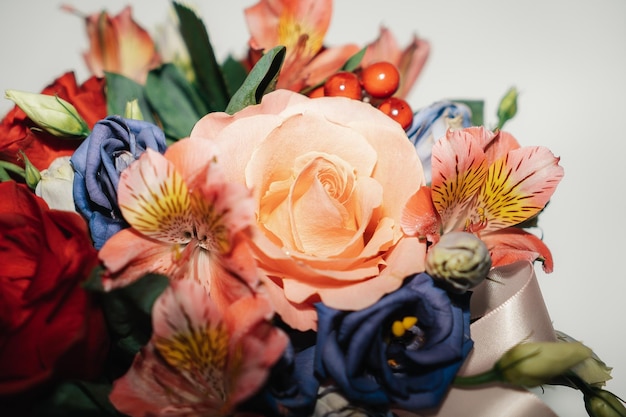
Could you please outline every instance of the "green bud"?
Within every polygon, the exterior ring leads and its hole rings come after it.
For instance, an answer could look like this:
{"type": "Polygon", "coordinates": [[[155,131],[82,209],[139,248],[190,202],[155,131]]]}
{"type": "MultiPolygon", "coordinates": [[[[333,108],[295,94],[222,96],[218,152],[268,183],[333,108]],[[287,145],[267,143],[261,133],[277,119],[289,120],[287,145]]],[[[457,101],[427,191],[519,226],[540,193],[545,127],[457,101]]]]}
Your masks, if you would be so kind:
{"type": "Polygon", "coordinates": [[[517,112],[517,103],[518,93],[516,88],[512,86],[507,92],[501,100],[497,111],[498,123],[498,129],[502,129],[506,122],[514,117],[517,112]]]}
{"type": "Polygon", "coordinates": [[[89,128],[87,124],[78,113],[72,104],[56,96],[31,93],[14,90],[6,90],[5,97],[11,100],[25,112],[29,118],[41,128],[55,136],[64,137],[86,137],[89,133],[89,128]]]}
{"type": "Polygon", "coordinates": [[[135,99],[126,103],[124,117],[128,119],[140,120],[144,120],[143,115],[141,110],[137,99],[135,99]]]}
{"type": "MultiPolygon", "coordinates": [[[[587,384],[593,387],[600,388],[604,386],[608,380],[612,379],[611,372],[612,368],[606,365],[606,363],[599,358],[594,352],[591,358],[583,361],[574,367],[572,368],[572,372],[580,378],[587,384]]],[[[568,342],[578,341],[561,331],[556,330],[556,334],[559,341],[568,342]]]]}
{"type": "Polygon", "coordinates": [[[456,231],[442,235],[438,243],[430,248],[427,255],[425,268],[427,273],[436,280],[442,281],[449,286],[452,291],[461,293],[481,283],[486,277],[492,265],[490,253],[483,241],[472,233],[456,231]]]}
{"type": "Polygon", "coordinates": [[[577,365],[592,356],[592,350],[579,342],[531,342],[518,344],[503,354],[500,360],[496,363],[495,368],[503,380],[515,385],[527,387],[535,387],[549,382],[553,379],[564,374],[577,365]]]}
{"type": "Polygon", "coordinates": [[[586,411],[590,417],[626,417],[626,409],[622,401],[612,393],[608,391],[600,389],[594,389],[589,393],[585,394],[584,398],[586,411]]]}
{"type": "Polygon", "coordinates": [[[34,190],[41,179],[41,175],[39,170],[32,164],[24,152],[20,151],[25,167],[25,174],[24,176],[26,184],[32,189],[34,190]]]}

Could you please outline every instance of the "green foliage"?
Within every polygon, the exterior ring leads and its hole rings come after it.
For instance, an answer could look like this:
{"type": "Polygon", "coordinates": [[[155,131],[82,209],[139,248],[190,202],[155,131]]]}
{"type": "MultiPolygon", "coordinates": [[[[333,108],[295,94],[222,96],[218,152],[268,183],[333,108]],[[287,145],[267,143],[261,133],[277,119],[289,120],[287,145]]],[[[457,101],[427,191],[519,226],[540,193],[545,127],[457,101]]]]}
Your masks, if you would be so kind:
{"type": "Polygon", "coordinates": [[[484,123],[484,100],[474,100],[456,99],[452,102],[461,103],[467,105],[470,109],[472,114],[472,118],[471,122],[473,126],[482,126],[484,123]]]}
{"type": "Polygon", "coordinates": [[[154,302],[169,284],[168,278],[162,275],[154,274],[148,274],[131,284],[108,292],[103,291],[101,279],[103,269],[97,268],[92,274],[84,286],[88,290],[101,293],[101,299],[103,310],[111,336],[112,348],[113,355],[118,355],[122,361],[132,360],[134,356],[149,340],[152,333],[151,313],[154,302]]]}
{"type": "Polygon", "coordinates": [[[108,398],[111,391],[111,384],[107,381],[92,382],[80,381],[67,381],[55,387],[54,391],[44,398],[33,404],[33,409],[27,414],[22,411],[21,415],[27,415],[31,417],[102,417],[123,416],[113,407],[108,398]]]}
{"type": "Polygon", "coordinates": [[[226,83],[216,58],[205,26],[201,19],[188,7],[176,2],[172,2],[179,19],[179,30],[187,48],[200,90],[206,101],[211,111],[223,111],[226,107],[230,99],[226,83]]]}
{"type": "Polygon", "coordinates": [[[233,96],[226,109],[227,113],[232,114],[248,106],[260,103],[263,96],[275,89],[277,80],[287,49],[283,46],[278,46],[265,53],[261,59],[256,64],[250,72],[240,88],[233,96]]]}
{"type": "Polygon", "coordinates": [[[144,87],[140,84],[122,75],[105,71],[105,76],[107,92],[106,96],[107,102],[107,114],[125,116],[126,108],[127,103],[132,101],[137,100],[141,112],[145,121],[155,123],[151,107],[144,93],[144,87]]]}
{"type": "Polygon", "coordinates": [[[346,71],[351,72],[355,70],[360,66],[363,56],[364,56],[367,49],[368,48],[364,47],[358,52],[350,57],[344,64],[341,68],[341,71],[346,71]]]}
{"type": "Polygon", "coordinates": [[[228,91],[231,96],[241,87],[248,74],[247,70],[241,62],[229,55],[226,60],[222,64],[222,73],[224,74],[224,78],[226,82],[228,91]]]}
{"type": "Polygon", "coordinates": [[[176,140],[188,136],[195,123],[209,111],[196,87],[189,82],[174,64],[166,64],[152,71],[148,75],[145,88],[145,94],[150,104],[154,110],[163,126],[164,133],[168,139],[176,140]]]}

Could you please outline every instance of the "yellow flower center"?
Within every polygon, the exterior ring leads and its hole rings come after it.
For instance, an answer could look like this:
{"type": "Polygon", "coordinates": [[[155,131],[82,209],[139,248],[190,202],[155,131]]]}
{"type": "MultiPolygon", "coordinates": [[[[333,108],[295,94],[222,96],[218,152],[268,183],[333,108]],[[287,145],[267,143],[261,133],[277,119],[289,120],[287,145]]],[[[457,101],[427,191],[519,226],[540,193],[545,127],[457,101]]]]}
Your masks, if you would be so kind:
{"type": "Polygon", "coordinates": [[[208,325],[204,328],[192,327],[186,332],[177,333],[172,338],[157,338],[155,342],[156,348],[164,360],[188,379],[199,386],[206,388],[205,395],[224,401],[227,396],[227,384],[232,378],[227,374],[228,370],[241,361],[240,355],[236,353],[236,357],[229,357],[229,334],[224,325],[220,323],[215,326],[208,325]]]}
{"type": "Polygon", "coordinates": [[[287,54],[301,46],[302,47],[303,56],[312,57],[322,48],[323,42],[323,34],[318,33],[312,28],[306,26],[306,22],[301,21],[291,14],[283,14],[280,18],[278,27],[279,39],[279,44],[284,45],[287,49],[287,54]]]}

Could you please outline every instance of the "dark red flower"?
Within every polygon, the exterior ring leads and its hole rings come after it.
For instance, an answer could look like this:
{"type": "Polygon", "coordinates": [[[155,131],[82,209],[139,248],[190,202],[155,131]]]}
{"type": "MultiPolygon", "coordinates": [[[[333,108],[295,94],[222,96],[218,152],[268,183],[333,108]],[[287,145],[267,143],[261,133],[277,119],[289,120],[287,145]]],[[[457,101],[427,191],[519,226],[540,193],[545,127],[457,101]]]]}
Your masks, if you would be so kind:
{"type": "Polygon", "coordinates": [[[18,394],[26,393],[41,387],[46,383],[71,378],[91,379],[98,374],[108,348],[108,337],[102,312],[93,296],[80,286],[97,264],[97,253],[91,242],[85,221],[76,213],[49,209],[45,202],[30,191],[27,186],[11,181],[0,183],[0,300],[0,400],[18,394]]]}
{"type": "MultiPolygon", "coordinates": [[[[56,137],[39,129],[32,129],[37,127],[19,107],[15,106],[4,118],[0,124],[0,159],[24,166],[19,150],[23,151],[36,168],[40,170],[46,169],[55,158],[62,156],[69,156],[80,144],[81,140],[70,140],[56,137]]],[[[106,101],[104,92],[105,80],[101,78],[91,77],[81,85],[77,84],[74,72],[67,72],[44,89],[41,94],[56,95],[72,104],[91,129],[97,121],[107,116],[106,101]]]]}

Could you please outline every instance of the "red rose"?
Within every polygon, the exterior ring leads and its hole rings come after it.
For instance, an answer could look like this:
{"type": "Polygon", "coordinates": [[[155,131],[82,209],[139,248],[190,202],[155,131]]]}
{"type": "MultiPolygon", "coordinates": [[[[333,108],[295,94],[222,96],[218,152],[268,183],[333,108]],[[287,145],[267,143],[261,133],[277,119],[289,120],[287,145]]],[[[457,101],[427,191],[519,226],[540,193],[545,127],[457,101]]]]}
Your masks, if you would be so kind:
{"type": "Polygon", "coordinates": [[[77,213],[62,211],[50,210],[44,201],[32,193],[25,185],[10,181],[0,184],[0,309],[0,399],[40,388],[44,383],[70,378],[88,379],[97,376],[108,349],[108,339],[103,315],[92,295],[82,288],[81,284],[97,264],[97,254],[91,243],[85,222],[77,213]]]}
{"type": "MultiPolygon", "coordinates": [[[[56,137],[39,129],[32,130],[35,125],[19,107],[15,106],[4,118],[0,126],[0,160],[5,160],[23,166],[18,150],[24,151],[34,166],[40,170],[46,169],[56,157],[71,155],[82,141],[76,140],[70,140],[56,137]]],[[[90,128],[98,121],[106,116],[106,99],[104,93],[105,79],[92,77],[81,85],[77,85],[74,72],[67,72],[44,89],[41,94],[55,95],[71,103],[87,123],[90,128]]]]}

